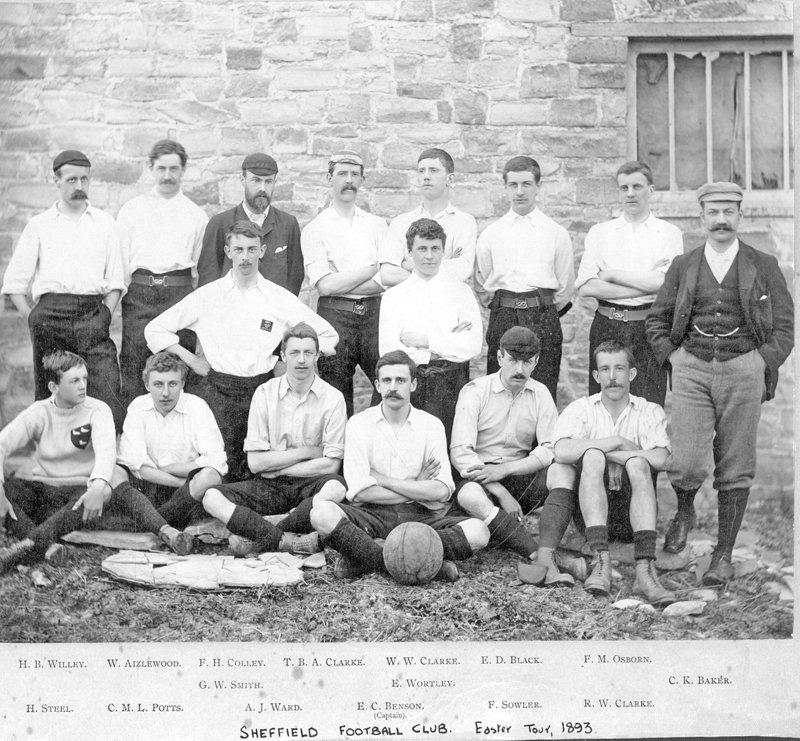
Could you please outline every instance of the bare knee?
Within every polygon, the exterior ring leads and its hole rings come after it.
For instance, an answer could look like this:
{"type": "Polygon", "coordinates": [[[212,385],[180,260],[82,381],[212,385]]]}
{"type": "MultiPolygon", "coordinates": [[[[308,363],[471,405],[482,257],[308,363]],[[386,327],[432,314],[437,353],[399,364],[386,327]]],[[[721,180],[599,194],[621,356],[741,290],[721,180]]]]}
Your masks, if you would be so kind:
{"type": "Polygon", "coordinates": [[[627,460],[625,464],[625,469],[631,482],[635,481],[651,480],[651,469],[649,463],[645,458],[636,456],[627,460]]]}
{"type": "Polygon", "coordinates": [[[315,505],[319,502],[325,501],[338,502],[344,501],[346,493],[346,489],[342,483],[336,480],[330,480],[325,483],[320,490],[314,495],[312,500],[315,505]]]}
{"type": "Polygon", "coordinates": [[[457,527],[461,528],[473,552],[483,549],[489,544],[490,534],[488,527],[480,520],[475,518],[471,518],[458,523],[457,527]]]}
{"type": "Polygon", "coordinates": [[[573,489],[575,484],[576,476],[576,471],[573,465],[553,462],[549,467],[547,473],[547,480],[546,484],[548,491],[558,488],[573,489]]]}
{"type": "Polygon", "coordinates": [[[324,535],[330,534],[336,527],[341,519],[345,517],[344,513],[336,503],[328,500],[316,502],[315,501],[310,513],[310,519],[313,529],[324,535]]]}
{"type": "Polygon", "coordinates": [[[189,484],[189,492],[192,497],[199,500],[209,488],[220,485],[222,481],[220,474],[213,468],[207,467],[202,469],[193,476],[189,484]]]}
{"type": "Polygon", "coordinates": [[[597,449],[589,449],[584,454],[582,460],[582,474],[598,475],[603,475],[606,467],[606,457],[604,453],[597,449]]]}
{"type": "Polygon", "coordinates": [[[457,495],[457,503],[468,513],[476,517],[484,518],[488,516],[493,506],[481,485],[475,482],[470,482],[463,485],[457,495]]]}
{"type": "Polygon", "coordinates": [[[217,488],[210,488],[205,491],[202,500],[202,504],[206,512],[213,514],[214,506],[227,501],[223,494],[217,488]]]}

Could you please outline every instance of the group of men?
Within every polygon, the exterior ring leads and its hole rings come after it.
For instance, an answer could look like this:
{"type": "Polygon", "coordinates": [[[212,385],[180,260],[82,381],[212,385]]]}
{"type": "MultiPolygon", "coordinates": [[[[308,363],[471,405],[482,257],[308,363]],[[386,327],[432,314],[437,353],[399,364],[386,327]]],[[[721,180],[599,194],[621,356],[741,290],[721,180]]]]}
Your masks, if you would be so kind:
{"type": "Polygon", "coordinates": [[[37,447],[29,468],[0,485],[0,519],[19,542],[0,551],[0,573],[27,557],[59,557],[58,536],[114,507],[185,555],[193,546],[183,528],[203,510],[225,523],[235,555],[278,549],[312,553],[327,544],[340,552],[334,573],[344,577],[384,568],[381,540],[402,521],[424,521],[440,534],[444,551],[443,578],[456,579],[459,561],[493,541],[520,553],[522,580],[550,586],[582,580],[587,591],[606,596],[611,590],[610,536],[634,541],[636,592],[658,605],[675,599],[656,575],[656,474],[665,469],[678,495],[678,511],[667,532],[665,549],[682,551],[694,520],[693,497],[705,478],[709,448],[713,450],[719,505],[719,539],[705,582],[723,585],[732,575],[731,554],[755,471],[755,437],[761,401],[773,395],[778,371],[793,345],[793,303],[775,259],[738,241],[743,191],[733,183],[710,183],[697,191],[707,244],[684,255],[681,231],[651,214],[652,176],[646,164],[628,161],[616,174],[623,214],[590,229],[576,280],[570,234],[537,207],[540,167],[530,156],[512,157],[502,169],[511,209],[478,236],[475,219],[449,202],[455,163],[443,149],[426,149],[417,160],[420,207],[387,223],[355,205],[365,177],[363,159],[353,151],[333,155],[327,165],[331,204],[304,228],[271,203],[279,167],[269,154],[250,154],[242,164],[243,202],[209,220],[180,190],[188,155],[177,141],[156,142],[148,157],[156,189],[123,205],[116,220],[88,204],[89,158],[77,151],[61,152],[52,163],[60,199],[24,229],[1,288],[31,325],[37,401],[0,432],[0,459],[33,440],[37,447]],[[590,333],[590,395],[556,412],[555,399],[561,359],[561,324],[575,289],[599,302],[590,333]],[[578,522],[594,555],[592,565],[558,547],[571,520],[578,522]],[[371,407],[354,415],[353,378],[357,366],[375,381],[371,407]],[[479,302],[489,307],[487,376],[469,381],[469,361],[481,353],[483,328],[479,302]],[[121,378],[108,322],[122,298],[121,378]],[[319,294],[316,314],[297,297],[305,275],[319,294]],[[543,504],[538,544],[520,516],[543,504]],[[668,369],[672,379],[671,440],[664,411],[668,369]]]}

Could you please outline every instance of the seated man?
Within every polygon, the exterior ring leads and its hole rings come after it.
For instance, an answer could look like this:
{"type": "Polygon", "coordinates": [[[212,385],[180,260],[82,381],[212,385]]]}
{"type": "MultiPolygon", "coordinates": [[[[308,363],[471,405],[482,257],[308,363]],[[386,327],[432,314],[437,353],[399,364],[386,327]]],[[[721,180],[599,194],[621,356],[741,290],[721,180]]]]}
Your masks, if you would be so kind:
{"type": "Polygon", "coordinates": [[[379,322],[379,348],[382,355],[397,350],[405,351],[417,365],[417,387],[410,400],[414,406],[439,418],[444,425],[446,436],[450,438],[458,393],[469,379],[469,360],[480,354],[482,339],[482,323],[479,306],[471,289],[463,282],[441,271],[446,237],[443,228],[433,219],[419,219],[411,224],[406,233],[407,252],[413,265],[413,272],[407,280],[386,291],[382,300],[379,322]]]}
{"type": "Polygon", "coordinates": [[[128,473],[133,476],[139,489],[150,499],[169,524],[181,529],[188,525],[194,514],[203,512],[201,502],[207,488],[221,484],[227,465],[223,441],[213,414],[204,400],[183,390],[189,368],[176,354],[160,352],[147,358],[143,372],[143,380],[148,393],[134,399],[128,408],[119,445],[118,463],[111,482],[115,487],[128,485],[128,473]]]}
{"type": "MultiPolygon", "coordinates": [[[[487,525],[493,542],[504,545],[528,559],[537,551],[536,541],[520,522],[521,516],[541,505],[547,495],[546,483],[547,469],[553,458],[549,442],[558,415],[550,393],[544,385],[530,377],[538,359],[541,344],[536,334],[528,328],[515,325],[501,336],[498,353],[500,371],[470,382],[459,395],[450,450],[452,464],[462,478],[457,490],[457,500],[461,508],[487,525]]],[[[547,584],[575,584],[571,576],[557,571],[548,575],[547,584]]],[[[563,556],[563,564],[579,567],[563,556]]]]}
{"type": "Polygon", "coordinates": [[[489,533],[482,521],[459,514],[451,515],[449,501],[454,488],[449,466],[443,424],[431,415],[412,406],[409,400],[416,385],[414,361],[404,351],[395,351],[382,356],[376,365],[376,387],[383,402],[351,417],[346,428],[347,446],[344,457],[344,468],[349,504],[326,501],[316,502],[311,511],[311,523],[326,543],[342,554],[333,568],[336,577],[354,577],[370,571],[384,571],[383,548],[375,539],[384,539],[394,527],[405,522],[421,522],[437,530],[443,544],[444,562],[439,575],[450,581],[458,579],[458,571],[453,561],[468,558],[488,543],[489,533]]]}
{"type": "MultiPolygon", "coordinates": [[[[596,369],[592,372],[601,389],[601,393],[576,400],[562,412],[553,431],[555,476],[560,468],[567,466],[574,468],[581,510],[586,526],[586,539],[595,555],[591,573],[584,584],[586,590],[596,595],[607,596],[611,589],[611,565],[608,541],[608,498],[630,494],[630,521],[632,526],[636,575],[633,591],[654,604],[665,604],[675,601],[675,595],[660,584],[654,565],[656,542],[656,497],[652,472],[664,470],[670,445],[666,430],[666,417],[661,406],[629,393],[630,384],[636,374],[630,349],[614,339],[599,344],[594,353],[596,369]]],[[[540,539],[550,547],[560,542],[569,521],[569,516],[553,518],[548,510],[553,503],[549,497],[541,518],[540,539]]],[[[543,553],[536,557],[543,563],[548,563],[548,553],[543,553]]]]}
{"type": "Polygon", "coordinates": [[[257,388],[251,403],[244,446],[248,465],[255,478],[208,489],[202,501],[207,512],[223,522],[232,533],[229,543],[235,555],[278,550],[311,553],[321,550],[316,532],[309,538],[301,538],[296,533],[311,533],[309,516],[313,502],[325,499],[342,501],[345,494],[344,482],[338,474],[344,450],[346,408],[343,394],[316,375],[315,366],[320,354],[318,335],[310,325],[301,322],[285,332],[281,345],[281,358],[287,366],[285,375],[270,380],[257,388]],[[261,516],[286,513],[297,508],[275,526],[261,516]]]}
{"type": "Polygon", "coordinates": [[[110,408],[104,402],[87,396],[87,368],[82,357],[70,352],[57,351],[44,357],[42,362],[51,397],[33,403],[0,432],[0,525],[21,540],[0,550],[0,573],[4,573],[20,562],[54,555],[57,549],[51,548],[61,536],[96,521],[104,511],[128,515],[137,527],[157,534],[178,554],[186,553],[187,540],[184,534],[169,526],[143,494],[130,487],[112,490],[110,484],[116,456],[114,424],[110,408]],[[7,456],[31,442],[35,443],[36,449],[26,468],[7,481],[2,481],[3,462],[7,456]]]}

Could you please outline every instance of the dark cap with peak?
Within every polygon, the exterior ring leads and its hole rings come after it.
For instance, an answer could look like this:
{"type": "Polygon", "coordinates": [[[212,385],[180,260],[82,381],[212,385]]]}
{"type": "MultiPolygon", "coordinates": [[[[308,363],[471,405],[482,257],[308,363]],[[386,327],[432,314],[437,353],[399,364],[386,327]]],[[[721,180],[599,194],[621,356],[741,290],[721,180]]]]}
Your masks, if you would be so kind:
{"type": "Polygon", "coordinates": [[[63,166],[69,164],[82,167],[90,167],[91,164],[87,156],[83,153],[77,150],[65,150],[60,153],[54,158],[53,165],[53,171],[56,172],[63,166]]]}
{"type": "Polygon", "coordinates": [[[271,156],[264,153],[254,153],[246,156],[242,163],[242,170],[251,172],[256,175],[263,176],[275,174],[279,171],[276,161],[271,156]]]}
{"type": "Polygon", "coordinates": [[[511,354],[515,359],[526,360],[539,354],[541,348],[541,344],[539,339],[535,332],[526,327],[520,326],[514,326],[507,330],[501,337],[499,343],[499,348],[507,353],[511,354]]]}

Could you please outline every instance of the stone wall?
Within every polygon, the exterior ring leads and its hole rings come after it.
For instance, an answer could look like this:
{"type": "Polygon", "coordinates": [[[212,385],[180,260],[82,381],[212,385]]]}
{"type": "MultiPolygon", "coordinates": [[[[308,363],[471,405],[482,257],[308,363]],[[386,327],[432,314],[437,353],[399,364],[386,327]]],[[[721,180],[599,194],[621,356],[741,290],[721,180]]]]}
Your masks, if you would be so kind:
{"type": "MultiPolygon", "coordinates": [[[[368,165],[361,205],[387,219],[416,203],[412,185],[417,152],[429,145],[445,146],[456,158],[455,203],[475,215],[482,227],[507,208],[499,172],[508,156],[528,152],[542,164],[541,207],[571,231],[578,263],[589,226],[612,215],[615,194],[613,172],[626,157],[626,36],[583,36],[573,33],[574,23],[614,21],[785,21],[790,32],[791,0],[381,0],[325,2],[108,1],[0,3],[0,70],[2,146],[0,153],[0,273],[7,265],[15,239],[30,216],[52,204],[56,194],[49,172],[53,154],[73,146],[88,153],[93,162],[92,203],[115,213],[124,201],[150,187],[145,155],[154,140],[168,136],[184,143],[190,155],[185,191],[211,214],[240,199],[238,171],[243,155],[256,149],[273,153],[281,168],[275,202],[307,223],[325,202],[325,157],[343,146],[361,151],[368,165]]],[[[761,482],[764,495],[791,492],[793,373],[786,364],[776,400],[765,406],[761,432],[761,482]]],[[[4,423],[32,398],[26,327],[7,305],[0,317],[0,422],[4,423]]],[[[582,302],[563,320],[566,340],[559,407],[585,391],[588,325],[593,307],[582,302]]],[[[791,278],[793,231],[792,216],[761,209],[744,223],[749,238],[776,254],[791,278]]],[[[685,230],[687,246],[700,239],[692,195],[663,203],[663,212],[685,230]]]]}

